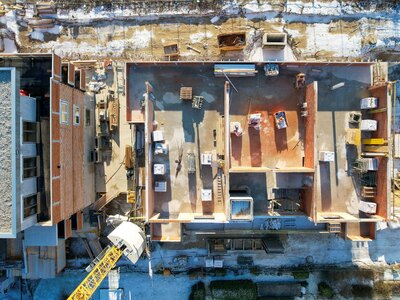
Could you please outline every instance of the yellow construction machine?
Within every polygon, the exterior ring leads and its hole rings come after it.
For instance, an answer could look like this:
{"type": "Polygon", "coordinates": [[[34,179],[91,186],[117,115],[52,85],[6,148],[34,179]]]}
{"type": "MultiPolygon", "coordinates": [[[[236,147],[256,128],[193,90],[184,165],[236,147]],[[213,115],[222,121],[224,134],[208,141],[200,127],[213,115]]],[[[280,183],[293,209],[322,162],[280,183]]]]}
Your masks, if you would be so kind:
{"type": "Polygon", "coordinates": [[[89,300],[109,272],[116,264],[123,254],[133,263],[135,264],[145,249],[146,245],[146,238],[142,229],[138,226],[130,222],[126,221],[123,222],[108,235],[108,239],[114,244],[104,250],[92,263],[87,269],[89,268],[90,272],[69,297],[68,300],[89,300]]]}

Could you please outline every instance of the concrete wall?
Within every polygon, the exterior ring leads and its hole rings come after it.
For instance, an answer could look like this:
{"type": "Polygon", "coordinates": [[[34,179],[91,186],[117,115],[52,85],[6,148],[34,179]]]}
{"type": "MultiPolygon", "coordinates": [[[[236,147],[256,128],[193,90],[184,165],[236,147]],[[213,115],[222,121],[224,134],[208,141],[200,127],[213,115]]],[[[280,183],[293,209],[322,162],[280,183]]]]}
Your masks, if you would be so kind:
{"type": "Polygon", "coordinates": [[[73,87],[75,84],[75,68],[73,64],[72,63],[68,63],[68,84],[72,85],[73,87]]]}
{"type": "MultiPolygon", "coordinates": [[[[370,118],[378,121],[377,131],[372,132],[372,138],[382,138],[387,139],[389,131],[388,130],[388,113],[389,112],[385,111],[384,112],[372,114],[370,118]]],[[[376,109],[387,109],[388,107],[388,101],[387,88],[385,84],[384,86],[372,87],[370,91],[372,97],[377,97],[378,99],[378,108],[376,109]]]]}
{"type": "Polygon", "coordinates": [[[224,130],[225,132],[224,141],[225,155],[224,153],[225,166],[224,170],[225,180],[225,205],[226,209],[225,214],[226,216],[230,216],[230,201],[229,188],[230,184],[229,179],[230,157],[230,117],[229,119],[230,113],[230,86],[228,81],[226,81],[224,87],[224,116],[225,122],[224,126],[225,126],[224,130]]]}
{"type": "Polygon", "coordinates": [[[58,240],[57,236],[58,234],[57,229],[57,225],[52,225],[54,226],[34,226],[29,228],[25,230],[24,235],[24,246],[55,246],[58,244],[58,240]]]}
{"type": "Polygon", "coordinates": [[[56,257],[57,265],[56,272],[58,273],[62,271],[66,266],[66,255],[65,240],[59,238],[58,243],[56,257]]]}
{"type": "Polygon", "coordinates": [[[156,201],[155,197],[152,168],[153,163],[152,150],[152,143],[153,121],[154,113],[153,104],[150,100],[146,101],[145,112],[145,158],[147,163],[146,166],[146,218],[147,220],[151,218],[154,212],[154,201],[156,201]]]}
{"type": "MultiPolygon", "coordinates": [[[[59,164],[60,158],[60,127],[59,110],[60,88],[60,84],[56,81],[52,79],[51,82],[51,103],[50,126],[50,170],[50,186],[51,200],[50,202],[51,206],[49,209],[51,217],[53,224],[58,222],[61,218],[61,212],[60,199],[61,195],[60,186],[61,179],[60,178],[60,168],[59,164]]],[[[54,70],[54,64],[53,67],[54,70]]]]}
{"type": "MultiPolygon", "coordinates": [[[[382,138],[389,141],[390,124],[388,120],[388,115],[390,115],[390,98],[388,95],[387,86],[383,85],[370,88],[370,92],[372,97],[378,97],[378,109],[386,109],[388,110],[378,113],[371,114],[371,118],[378,121],[377,130],[371,134],[371,138],[382,138]]],[[[389,173],[389,168],[388,166],[390,159],[383,157],[379,157],[378,161],[379,159],[376,183],[377,189],[377,194],[375,200],[377,204],[377,215],[378,215],[384,218],[389,218],[389,213],[388,209],[389,205],[390,189],[389,173]]]]}
{"type": "Polygon", "coordinates": [[[384,157],[378,157],[378,168],[376,182],[376,186],[377,186],[375,202],[377,203],[377,210],[376,214],[384,218],[388,218],[388,191],[391,191],[388,187],[389,183],[387,172],[388,172],[388,158],[384,157]]]}
{"type": "Polygon", "coordinates": [[[85,207],[89,205],[94,202],[96,198],[95,189],[95,166],[93,162],[90,162],[90,153],[95,147],[94,143],[95,133],[95,102],[92,96],[84,95],[84,106],[81,112],[81,122],[83,122],[84,130],[84,178],[84,192],[83,203],[85,207]],[[86,109],[90,110],[90,125],[86,127],[86,109]]]}
{"type": "MultiPolygon", "coordinates": [[[[26,257],[25,261],[26,271],[27,272],[22,274],[22,278],[31,279],[48,279],[53,278],[57,275],[58,259],[58,255],[64,253],[65,253],[65,245],[61,245],[59,246],[30,246],[25,248],[26,257]]],[[[61,259],[60,266],[63,262],[61,262],[65,259],[61,259]]]]}
{"type": "Polygon", "coordinates": [[[58,81],[62,80],[61,79],[61,67],[62,63],[61,61],[61,57],[58,57],[60,56],[54,54],[54,51],[52,54],[52,74],[54,79],[58,81]]]}
{"type": "Polygon", "coordinates": [[[302,191],[302,199],[301,208],[304,213],[309,217],[315,221],[315,207],[314,192],[315,188],[313,187],[309,187],[303,190],[302,191]]]}
{"type": "Polygon", "coordinates": [[[2,160],[0,167],[0,238],[15,237],[17,229],[16,226],[16,207],[18,196],[16,193],[17,189],[17,173],[16,175],[17,159],[15,156],[16,144],[16,126],[18,126],[16,111],[17,103],[15,85],[15,68],[0,68],[0,114],[3,118],[0,118],[0,140],[1,144],[0,151],[0,156],[2,160]]]}
{"type": "Polygon", "coordinates": [[[304,118],[304,125],[305,129],[304,136],[304,151],[305,155],[304,162],[304,166],[311,169],[315,169],[316,149],[315,145],[316,135],[315,130],[316,118],[318,103],[318,91],[317,93],[318,86],[316,81],[306,86],[305,98],[307,103],[308,117],[304,118]]]}
{"type": "Polygon", "coordinates": [[[27,273],[23,275],[24,277],[37,279],[38,278],[54,278],[56,274],[65,269],[66,261],[65,240],[57,238],[58,234],[57,225],[51,226],[33,226],[25,231],[23,244],[24,252],[24,261],[27,273]]]}
{"type": "MultiPolygon", "coordinates": [[[[309,168],[315,170],[316,162],[317,159],[316,154],[316,129],[315,131],[317,113],[318,103],[318,85],[317,81],[312,83],[306,86],[305,98],[307,103],[308,117],[304,118],[304,167],[309,168]]],[[[308,188],[303,191],[302,209],[307,216],[314,220],[316,219],[316,213],[315,192],[316,188],[313,182],[313,186],[308,188]]]]}

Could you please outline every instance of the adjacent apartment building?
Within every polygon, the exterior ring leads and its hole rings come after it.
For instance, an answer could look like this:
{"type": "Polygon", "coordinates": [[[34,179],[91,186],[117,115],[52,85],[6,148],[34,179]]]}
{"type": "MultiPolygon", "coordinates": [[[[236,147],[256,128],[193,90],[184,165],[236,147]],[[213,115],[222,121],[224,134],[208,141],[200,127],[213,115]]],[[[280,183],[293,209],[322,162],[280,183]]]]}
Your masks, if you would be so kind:
{"type": "Polygon", "coordinates": [[[63,64],[60,57],[56,55],[21,55],[0,56],[1,118],[0,134],[2,145],[1,149],[3,161],[0,167],[1,171],[0,230],[2,261],[9,262],[11,267],[6,269],[16,275],[20,275],[26,278],[51,277],[65,268],[65,240],[71,236],[73,230],[79,230],[83,225],[82,210],[94,201],[94,167],[90,158],[91,145],[89,141],[94,141],[94,101],[85,94],[85,72],[76,68],[71,64],[63,64]]]}

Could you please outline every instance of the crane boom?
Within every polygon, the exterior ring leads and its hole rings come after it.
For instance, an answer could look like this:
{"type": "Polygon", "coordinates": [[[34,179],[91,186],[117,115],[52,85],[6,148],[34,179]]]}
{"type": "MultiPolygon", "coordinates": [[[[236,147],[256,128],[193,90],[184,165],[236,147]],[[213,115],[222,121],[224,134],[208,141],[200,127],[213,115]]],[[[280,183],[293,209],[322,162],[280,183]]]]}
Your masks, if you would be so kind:
{"type": "Polygon", "coordinates": [[[112,268],[113,268],[122,255],[123,250],[113,245],[106,253],[103,257],[95,266],[86,277],[69,297],[68,300],[86,300],[90,299],[93,294],[112,268]]]}

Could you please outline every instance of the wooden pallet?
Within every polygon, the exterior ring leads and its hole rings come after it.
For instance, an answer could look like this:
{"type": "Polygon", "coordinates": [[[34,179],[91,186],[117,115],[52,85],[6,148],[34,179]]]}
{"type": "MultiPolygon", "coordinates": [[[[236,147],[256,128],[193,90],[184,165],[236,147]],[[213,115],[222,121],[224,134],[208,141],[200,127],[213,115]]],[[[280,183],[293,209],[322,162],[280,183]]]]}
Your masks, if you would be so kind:
{"type": "Polygon", "coordinates": [[[364,150],[368,152],[388,153],[389,151],[389,150],[388,146],[383,146],[385,145],[379,146],[373,145],[369,145],[364,147],[364,150]]]}
{"type": "Polygon", "coordinates": [[[192,94],[192,87],[181,87],[180,92],[180,99],[183,100],[192,100],[193,95],[192,94]]]}
{"type": "Polygon", "coordinates": [[[341,224],[339,223],[328,223],[327,225],[327,229],[329,233],[340,233],[341,231],[341,224]]]}
{"type": "Polygon", "coordinates": [[[376,194],[376,188],[374,187],[370,187],[362,186],[361,191],[361,196],[365,198],[375,198],[376,194]]]}
{"type": "Polygon", "coordinates": [[[119,116],[119,103],[117,99],[114,100],[109,102],[108,108],[109,116],[109,130],[112,131],[118,128],[119,116]]]}

